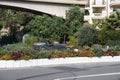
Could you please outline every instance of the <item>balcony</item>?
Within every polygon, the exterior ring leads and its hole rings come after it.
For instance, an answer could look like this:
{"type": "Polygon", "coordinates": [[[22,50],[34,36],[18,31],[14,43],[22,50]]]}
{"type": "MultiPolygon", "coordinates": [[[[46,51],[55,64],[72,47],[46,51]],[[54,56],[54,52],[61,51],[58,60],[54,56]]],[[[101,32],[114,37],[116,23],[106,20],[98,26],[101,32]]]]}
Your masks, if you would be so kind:
{"type": "Polygon", "coordinates": [[[107,6],[103,4],[104,5],[100,4],[102,5],[92,5],[92,7],[96,7],[105,8],[107,6]]]}
{"type": "Polygon", "coordinates": [[[92,19],[102,19],[106,16],[101,13],[95,13],[92,15],[92,19]]]}

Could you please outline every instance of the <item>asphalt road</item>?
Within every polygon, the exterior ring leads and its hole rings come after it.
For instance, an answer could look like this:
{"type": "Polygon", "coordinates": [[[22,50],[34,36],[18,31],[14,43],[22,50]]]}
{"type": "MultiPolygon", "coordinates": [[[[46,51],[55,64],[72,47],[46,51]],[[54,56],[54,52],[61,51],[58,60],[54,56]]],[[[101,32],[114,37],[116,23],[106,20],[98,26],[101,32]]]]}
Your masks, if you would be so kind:
{"type": "Polygon", "coordinates": [[[64,65],[48,66],[36,67],[22,68],[18,69],[20,68],[12,69],[0,69],[0,80],[120,80],[120,64],[119,62],[117,63],[99,63],[83,64],[78,64],[64,65]]]}

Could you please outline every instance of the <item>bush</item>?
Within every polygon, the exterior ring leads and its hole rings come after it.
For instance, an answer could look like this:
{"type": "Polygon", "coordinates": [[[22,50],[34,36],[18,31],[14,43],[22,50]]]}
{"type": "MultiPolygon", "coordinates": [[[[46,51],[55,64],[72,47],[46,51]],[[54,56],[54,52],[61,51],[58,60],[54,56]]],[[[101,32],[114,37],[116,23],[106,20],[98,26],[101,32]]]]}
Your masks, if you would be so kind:
{"type": "Polygon", "coordinates": [[[9,54],[5,54],[5,55],[0,56],[0,60],[11,60],[11,56],[9,54]]]}
{"type": "Polygon", "coordinates": [[[70,36],[69,39],[70,39],[68,43],[69,45],[73,46],[77,46],[78,44],[77,38],[74,37],[76,36],[70,36]]]}
{"type": "Polygon", "coordinates": [[[97,30],[91,27],[84,27],[80,28],[80,29],[78,33],[78,42],[79,46],[84,46],[85,45],[90,46],[97,42],[97,30]]]}
{"type": "Polygon", "coordinates": [[[31,49],[27,44],[23,44],[19,43],[20,44],[15,44],[4,46],[0,48],[0,54],[1,58],[0,59],[10,60],[9,59],[17,60],[24,59],[22,60],[34,59],[32,58],[36,59],[37,57],[38,51],[31,49]]]}
{"type": "Polygon", "coordinates": [[[11,52],[13,53],[9,53],[11,54],[11,58],[14,60],[19,60],[21,56],[21,53],[17,52],[11,52]]]}
{"type": "Polygon", "coordinates": [[[35,43],[38,42],[38,38],[35,36],[26,36],[25,40],[25,44],[26,43],[31,46],[35,43]]]}
{"type": "Polygon", "coordinates": [[[119,41],[120,43],[120,30],[110,30],[104,29],[99,32],[98,40],[99,38],[99,43],[105,45],[106,44],[115,43],[116,45],[117,41],[120,45],[119,41]]]}
{"type": "Polygon", "coordinates": [[[50,58],[50,53],[47,51],[41,50],[43,51],[41,51],[37,54],[37,58],[50,58]]]}
{"type": "Polygon", "coordinates": [[[93,47],[95,48],[92,48],[92,52],[96,55],[94,56],[101,57],[103,52],[102,49],[97,48],[93,47]]]}
{"type": "Polygon", "coordinates": [[[120,41],[111,41],[105,44],[108,46],[120,46],[120,41]]]}
{"type": "Polygon", "coordinates": [[[106,56],[117,56],[118,55],[117,52],[111,49],[107,49],[109,50],[103,52],[103,55],[106,56]]]}
{"type": "Polygon", "coordinates": [[[39,51],[30,48],[23,48],[23,49],[20,49],[17,51],[18,52],[22,53],[22,59],[26,58],[27,57],[29,56],[30,58],[35,58],[36,59],[37,58],[37,54],[39,53],[39,51]],[[26,56],[26,57],[23,57],[23,56],[26,56]],[[26,56],[27,55],[27,56],[26,56]]]}
{"type": "Polygon", "coordinates": [[[18,44],[14,44],[8,45],[1,47],[0,48],[0,54],[7,54],[13,52],[17,52],[22,49],[26,48],[30,48],[29,47],[27,44],[19,43],[18,44]]]}
{"type": "Polygon", "coordinates": [[[94,54],[91,50],[90,48],[83,48],[80,52],[80,56],[83,57],[93,57],[94,55],[94,54]]]}
{"type": "Polygon", "coordinates": [[[25,60],[34,59],[29,55],[23,54],[20,59],[25,60]]]}

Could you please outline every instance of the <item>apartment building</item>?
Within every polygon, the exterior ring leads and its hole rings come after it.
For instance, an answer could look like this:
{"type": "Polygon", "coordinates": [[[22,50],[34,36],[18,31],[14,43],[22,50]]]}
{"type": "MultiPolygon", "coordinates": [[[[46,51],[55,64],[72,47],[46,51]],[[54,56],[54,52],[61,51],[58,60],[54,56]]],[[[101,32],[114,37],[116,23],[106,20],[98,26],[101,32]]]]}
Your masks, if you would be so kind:
{"type": "Polygon", "coordinates": [[[85,12],[84,21],[86,21],[90,23],[91,24],[92,24],[94,20],[100,20],[104,18],[109,16],[115,9],[120,7],[120,0],[90,0],[86,1],[88,2],[85,6],[85,12]]]}

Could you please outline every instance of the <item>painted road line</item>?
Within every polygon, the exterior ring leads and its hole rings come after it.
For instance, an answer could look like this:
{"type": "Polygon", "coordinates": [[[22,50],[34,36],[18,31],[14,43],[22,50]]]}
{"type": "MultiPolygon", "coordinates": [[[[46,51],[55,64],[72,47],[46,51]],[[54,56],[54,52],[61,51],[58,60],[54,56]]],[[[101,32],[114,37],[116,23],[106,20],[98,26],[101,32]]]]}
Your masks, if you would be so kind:
{"type": "Polygon", "coordinates": [[[119,75],[120,73],[120,72],[115,72],[117,73],[109,73],[99,74],[87,75],[81,76],[71,77],[63,78],[53,79],[56,80],[64,80],[75,79],[84,78],[95,77],[106,76],[115,75],[119,75]]]}

